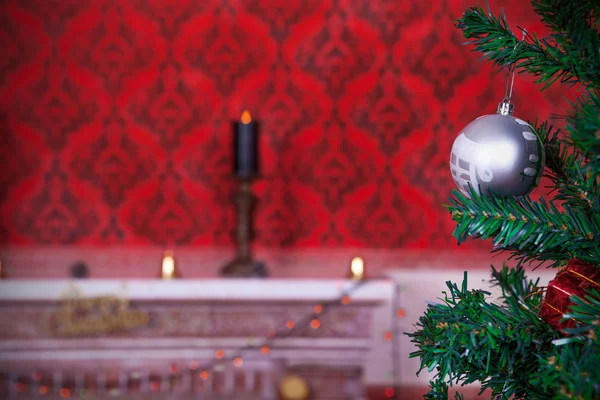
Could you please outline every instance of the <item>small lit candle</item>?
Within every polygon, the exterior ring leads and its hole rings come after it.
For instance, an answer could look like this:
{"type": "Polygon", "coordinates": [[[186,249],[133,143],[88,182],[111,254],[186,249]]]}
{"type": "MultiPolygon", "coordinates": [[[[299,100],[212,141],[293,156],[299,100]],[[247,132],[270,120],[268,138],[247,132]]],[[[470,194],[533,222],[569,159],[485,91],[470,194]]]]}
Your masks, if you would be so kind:
{"type": "Polygon", "coordinates": [[[360,257],[355,257],[351,260],[350,271],[350,276],[352,279],[359,280],[364,279],[365,275],[364,266],[364,260],[360,257]]]}
{"type": "Polygon", "coordinates": [[[258,172],[258,129],[257,124],[252,118],[250,112],[246,110],[242,114],[239,122],[234,123],[234,172],[237,177],[244,178],[254,177],[258,172]]]}
{"type": "Polygon", "coordinates": [[[170,250],[166,250],[162,262],[162,274],[161,272],[162,279],[166,280],[175,278],[175,266],[174,253],[170,250]]]}

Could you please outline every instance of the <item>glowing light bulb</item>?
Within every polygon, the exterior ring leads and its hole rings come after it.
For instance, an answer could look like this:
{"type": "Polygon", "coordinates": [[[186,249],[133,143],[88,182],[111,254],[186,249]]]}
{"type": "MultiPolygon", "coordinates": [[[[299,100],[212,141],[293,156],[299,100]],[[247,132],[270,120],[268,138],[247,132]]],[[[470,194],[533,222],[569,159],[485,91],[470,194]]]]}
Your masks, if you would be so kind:
{"type": "Polygon", "coordinates": [[[354,279],[359,280],[364,279],[364,260],[360,257],[354,257],[351,261],[350,270],[350,274],[352,279],[354,279]]]}
{"type": "Polygon", "coordinates": [[[174,253],[170,250],[166,250],[162,262],[162,279],[173,279],[175,276],[175,266],[174,253]]]}

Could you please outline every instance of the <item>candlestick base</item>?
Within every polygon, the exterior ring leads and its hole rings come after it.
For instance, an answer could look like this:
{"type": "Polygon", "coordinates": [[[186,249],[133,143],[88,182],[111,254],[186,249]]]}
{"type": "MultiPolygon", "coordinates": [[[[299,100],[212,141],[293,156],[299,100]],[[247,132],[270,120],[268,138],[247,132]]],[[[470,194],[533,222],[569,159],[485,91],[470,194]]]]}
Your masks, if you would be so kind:
{"type": "Polygon", "coordinates": [[[237,258],[224,266],[221,270],[221,276],[228,278],[264,278],[268,277],[267,269],[264,263],[248,259],[243,259],[237,258]]]}

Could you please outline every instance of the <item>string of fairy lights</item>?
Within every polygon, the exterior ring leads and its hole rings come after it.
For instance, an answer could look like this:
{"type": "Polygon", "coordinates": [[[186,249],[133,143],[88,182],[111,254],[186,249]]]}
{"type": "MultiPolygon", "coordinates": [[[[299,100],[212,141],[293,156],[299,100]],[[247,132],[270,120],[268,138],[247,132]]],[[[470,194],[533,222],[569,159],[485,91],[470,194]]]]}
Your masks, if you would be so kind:
{"type": "MultiPolygon", "coordinates": [[[[326,299],[315,304],[311,312],[296,320],[288,319],[279,330],[270,332],[261,340],[254,340],[236,349],[229,349],[217,348],[212,359],[203,363],[196,361],[190,361],[188,367],[193,376],[197,376],[202,382],[210,379],[212,374],[223,368],[224,364],[228,362],[236,368],[241,368],[244,364],[244,357],[253,352],[258,352],[264,356],[268,356],[275,341],[293,335],[299,330],[310,328],[316,330],[321,327],[321,321],[326,312],[335,307],[345,306],[351,303],[351,296],[361,287],[371,282],[384,280],[393,283],[393,290],[391,306],[392,311],[390,329],[384,332],[383,340],[391,345],[390,353],[392,365],[391,384],[384,389],[384,396],[391,399],[400,399],[399,382],[401,365],[400,354],[400,329],[397,320],[406,317],[406,312],[400,305],[400,286],[387,276],[367,278],[364,273],[364,262],[359,256],[352,260],[349,276],[351,280],[350,284],[341,284],[341,290],[338,296],[332,299],[326,299]]],[[[73,392],[66,386],[54,391],[64,398],[70,398],[73,392]]],[[[15,392],[22,392],[29,391],[28,384],[23,382],[15,382],[15,392]]],[[[48,386],[37,383],[35,389],[41,395],[51,394],[48,386]]],[[[157,391],[161,389],[159,381],[149,385],[150,391],[157,391]]],[[[172,366],[169,372],[173,373],[177,371],[176,367],[172,366]]],[[[36,376],[40,372],[34,372],[33,380],[36,381],[36,376]]],[[[87,397],[80,394],[80,398],[87,397]]]]}
{"type": "Polygon", "coordinates": [[[313,329],[319,329],[321,325],[320,319],[331,306],[342,305],[348,305],[351,300],[351,294],[363,285],[367,283],[367,280],[357,280],[350,286],[343,289],[339,297],[335,299],[322,301],[316,304],[313,308],[312,313],[308,314],[296,321],[292,319],[288,319],[282,328],[277,331],[271,333],[258,344],[249,344],[232,351],[232,356],[225,358],[225,351],[221,349],[216,350],[215,355],[215,359],[205,364],[202,368],[201,377],[208,377],[207,373],[217,365],[227,360],[231,361],[235,367],[241,367],[243,364],[242,353],[258,349],[262,355],[269,355],[271,346],[274,341],[291,335],[298,330],[309,326],[313,329]]]}
{"type": "MultiPolygon", "coordinates": [[[[215,350],[215,358],[200,368],[199,364],[192,364],[195,370],[200,369],[199,378],[206,381],[210,376],[210,371],[227,360],[238,368],[243,366],[243,353],[257,349],[265,356],[270,353],[271,345],[274,341],[291,335],[298,329],[302,329],[308,326],[313,329],[319,329],[321,325],[320,319],[329,308],[351,304],[351,294],[364,285],[372,281],[391,280],[389,277],[365,278],[362,271],[358,272],[355,268],[357,259],[356,257],[351,265],[351,278],[355,280],[350,286],[343,288],[337,298],[322,301],[317,303],[313,308],[313,312],[306,315],[297,321],[287,320],[283,328],[270,334],[258,344],[249,344],[239,348],[232,352],[233,356],[226,358],[224,349],[215,350]]],[[[390,330],[384,332],[383,339],[391,344],[392,372],[391,385],[385,388],[384,394],[387,398],[400,400],[399,383],[401,362],[400,357],[400,328],[396,321],[406,316],[406,312],[400,305],[400,284],[394,283],[391,308],[392,314],[390,330]]]]}
{"type": "Polygon", "coordinates": [[[303,329],[309,326],[313,329],[319,329],[321,325],[320,320],[327,310],[335,306],[342,306],[350,304],[352,293],[369,282],[387,280],[393,282],[393,291],[391,309],[392,313],[390,329],[384,333],[383,339],[391,344],[392,372],[391,385],[385,388],[384,394],[387,398],[400,400],[399,384],[401,363],[400,356],[400,327],[396,320],[406,317],[406,311],[401,307],[400,300],[401,286],[388,277],[366,278],[363,259],[355,256],[350,263],[350,279],[354,280],[351,285],[342,289],[338,297],[318,302],[313,308],[313,312],[306,315],[297,321],[290,319],[286,321],[283,328],[270,334],[258,344],[254,343],[241,347],[232,352],[232,356],[226,358],[224,349],[217,349],[213,360],[201,366],[197,363],[190,364],[190,368],[196,370],[200,369],[199,376],[201,380],[209,380],[210,372],[226,361],[232,362],[233,366],[238,368],[243,366],[243,353],[258,349],[261,354],[267,356],[270,352],[271,346],[274,341],[291,335],[298,329],[303,329]]]}

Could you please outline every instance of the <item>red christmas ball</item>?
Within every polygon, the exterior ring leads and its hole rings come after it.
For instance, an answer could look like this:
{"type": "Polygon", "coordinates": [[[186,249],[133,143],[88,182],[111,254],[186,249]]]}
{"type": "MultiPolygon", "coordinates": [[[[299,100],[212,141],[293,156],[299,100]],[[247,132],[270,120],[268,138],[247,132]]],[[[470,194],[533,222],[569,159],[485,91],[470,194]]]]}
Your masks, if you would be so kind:
{"type": "Polygon", "coordinates": [[[594,288],[600,288],[600,268],[590,264],[584,263],[576,259],[571,259],[566,267],[559,272],[554,279],[549,282],[546,292],[545,298],[540,311],[539,316],[554,328],[558,330],[575,327],[577,322],[572,319],[562,321],[564,315],[569,312],[572,305],[571,296],[584,297],[587,291],[594,288]]]}

